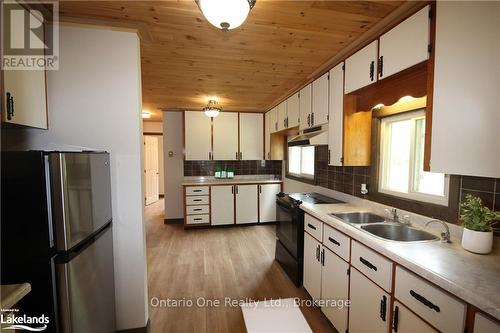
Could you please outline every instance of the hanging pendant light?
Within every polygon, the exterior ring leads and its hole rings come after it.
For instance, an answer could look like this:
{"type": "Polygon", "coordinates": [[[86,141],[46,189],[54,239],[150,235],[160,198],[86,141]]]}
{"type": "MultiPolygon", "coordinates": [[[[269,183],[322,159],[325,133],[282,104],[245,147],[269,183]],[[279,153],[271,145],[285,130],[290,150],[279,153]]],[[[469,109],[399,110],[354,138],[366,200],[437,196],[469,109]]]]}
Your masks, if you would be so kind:
{"type": "Polygon", "coordinates": [[[215,100],[209,100],[209,101],[206,107],[203,108],[203,110],[206,116],[213,118],[213,117],[217,117],[222,110],[223,109],[219,106],[217,101],[215,100]]]}
{"type": "Polygon", "coordinates": [[[255,4],[256,0],[195,0],[206,19],[214,26],[223,30],[230,30],[238,27],[245,21],[250,11],[255,4]]]}

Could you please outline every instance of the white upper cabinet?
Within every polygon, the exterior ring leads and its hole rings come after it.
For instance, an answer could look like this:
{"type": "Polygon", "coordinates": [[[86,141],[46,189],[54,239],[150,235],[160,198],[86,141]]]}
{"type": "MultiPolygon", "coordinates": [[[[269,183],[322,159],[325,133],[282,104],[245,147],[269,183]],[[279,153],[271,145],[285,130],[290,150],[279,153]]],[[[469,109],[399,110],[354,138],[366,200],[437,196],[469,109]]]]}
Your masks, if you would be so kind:
{"type": "Polygon", "coordinates": [[[185,160],[208,160],[212,159],[211,150],[211,118],[207,117],[203,112],[191,111],[187,111],[184,113],[185,137],[185,160]]]}
{"type": "Polygon", "coordinates": [[[213,160],[234,160],[238,159],[238,113],[234,112],[221,112],[218,116],[213,118],[213,160]]]}
{"type": "Polygon", "coordinates": [[[270,119],[269,125],[270,133],[274,133],[274,132],[278,131],[278,120],[277,115],[278,111],[277,107],[274,107],[274,108],[269,111],[268,110],[269,116],[269,121],[270,119]]]}
{"type": "Polygon", "coordinates": [[[286,101],[282,101],[277,107],[277,123],[278,131],[280,131],[287,128],[286,124],[287,120],[287,105],[286,101]]]}
{"type": "Polygon", "coordinates": [[[311,127],[311,120],[310,122],[312,107],[312,85],[308,83],[308,85],[301,89],[299,93],[300,93],[299,107],[300,115],[300,120],[299,129],[302,130],[311,127]]]}
{"type": "Polygon", "coordinates": [[[364,87],[376,81],[377,65],[377,57],[378,41],[375,40],[345,60],[345,92],[346,94],[364,87]]]}
{"type": "Polygon", "coordinates": [[[379,56],[379,78],[383,79],[428,59],[428,48],[430,36],[430,23],[429,14],[430,6],[427,6],[422,9],[380,37],[379,56]]]}
{"type": "Polygon", "coordinates": [[[287,128],[291,128],[295,127],[299,125],[300,109],[300,105],[299,92],[296,92],[287,99],[287,128]]]}
{"type": "Polygon", "coordinates": [[[500,152],[499,148],[500,136],[499,126],[500,118],[500,2],[458,2],[438,1],[436,7],[436,29],[434,83],[432,118],[431,160],[430,163],[431,171],[453,174],[500,178],[500,152]]]}
{"type": "Polygon", "coordinates": [[[272,222],[276,221],[276,195],[281,192],[281,184],[264,184],[258,185],[259,195],[259,222],[261,223],[272,222]]]}
{"type": "Polygon", "coordinates": [[[265,130],[264,128],[265,136],[265,156],[264,156],[266,160],[270,160],[271,158],[271,113],[270,111],[265,114],[265,130]]]}
{"type": "MultiPolygon", "coordinates": [[[[2,107],[2,121],[9,123],[44,129],[48,129],[46,90],[46,74],[44,70],[6,70],[1,72],[4,77],[4,87],[3,91],[4,95],[2,99],[5,103],[2,107]]],[[[19,11],[27,11],[20,4],[9,4],[9,6],[17,6],[19,11]]],[[[29,15],[31,20],[39,20],[35,15],[29,15]]]]}
{"type": "Polygon", "coordinates": [[[240,131],[239,138],[240,136],[240,159],[247,160],[264,160],[264,144],[263,140],[264,134],[264,128],[263,124],[264,118],[262,113],[240,113],[240,121],[239,125],[240,131]]]}
{"type": "Polygon", "coordinates": [[[337,64],[337,66],[330,70],[329,91],[329,120],[328,133],[329,139],[328,143],[329,155],[329,165],[342,166],[343,148],[343,108],[344,86],[344,76],[343,63],[337,64]]]}
{"type": "Polygon", "coordinates": [[[257,185],[235,185],[236,209],[236,224],[258,223],[258,192],[257,185]]]}
{"type": "Polygon", "coordinates": [[[328,112],[329,78],[329,74],[328,72],[312,82],[312,105],[311,122],[311,126],[315,126],[325,124],[328,122],[328,112]]]}

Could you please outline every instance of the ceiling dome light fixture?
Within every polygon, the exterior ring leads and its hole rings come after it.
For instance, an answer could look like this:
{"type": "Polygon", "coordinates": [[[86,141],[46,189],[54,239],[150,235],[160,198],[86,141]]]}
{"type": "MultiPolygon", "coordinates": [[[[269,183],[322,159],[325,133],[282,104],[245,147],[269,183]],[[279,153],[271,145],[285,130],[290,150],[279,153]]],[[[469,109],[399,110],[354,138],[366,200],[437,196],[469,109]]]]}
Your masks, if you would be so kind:
{"type": "Polygon", "coordinates": [[[213,117],[217,117],[222,110],[223,109],[219,106],[217,101],[212,99],[213,100],[209,100],[207,106],[203,108],[203,110],[206,116],[213,118],[213,117]]]}
{"type": "Polygon", "coordinates": [[[212,25],[225,31],[236,28],[242,24],[246,19],[251,9],[255,6],[256,0],[195,0],[204,16],[212,25]]]}

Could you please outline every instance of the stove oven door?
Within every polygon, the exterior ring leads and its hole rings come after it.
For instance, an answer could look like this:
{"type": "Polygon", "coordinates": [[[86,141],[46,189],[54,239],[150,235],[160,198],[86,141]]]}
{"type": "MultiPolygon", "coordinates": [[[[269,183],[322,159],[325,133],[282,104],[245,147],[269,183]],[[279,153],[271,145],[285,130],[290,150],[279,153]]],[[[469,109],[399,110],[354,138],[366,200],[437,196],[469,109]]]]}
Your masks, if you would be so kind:
{"type": "Polygon", "coordinates": [[[297,207],[290,206],[288,203],[285,203],[278,199],[276,203],[277,210],[276,214],[277,218],[277,227],[276,229],[277,237],[281,243],[294,258],[298,260],[301,255],[299,249],[301,240],[301,231],[303,231],[303,220],[304,216],[302,211],[297,207]]]}

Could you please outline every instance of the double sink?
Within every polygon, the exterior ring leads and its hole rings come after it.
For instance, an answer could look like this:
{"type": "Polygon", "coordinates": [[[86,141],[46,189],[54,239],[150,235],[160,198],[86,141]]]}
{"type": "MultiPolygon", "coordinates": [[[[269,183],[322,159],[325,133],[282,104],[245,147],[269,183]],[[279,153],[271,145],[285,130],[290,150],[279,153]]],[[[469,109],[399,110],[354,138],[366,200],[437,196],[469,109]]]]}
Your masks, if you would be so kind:
{"type": "Polygon", "coordinates": [[[353,212],[351,213],[334,213],[330,215],[338,218],[345,222],[357,225],[363,230],[377,237],[387,240],[404,242],[427,241],[432,241],[440,239],[432,234],[422,230],[411,227],[407,225],[395,222],[384,222],[387,220],[383,217],[369,212],[353,212]]]}

